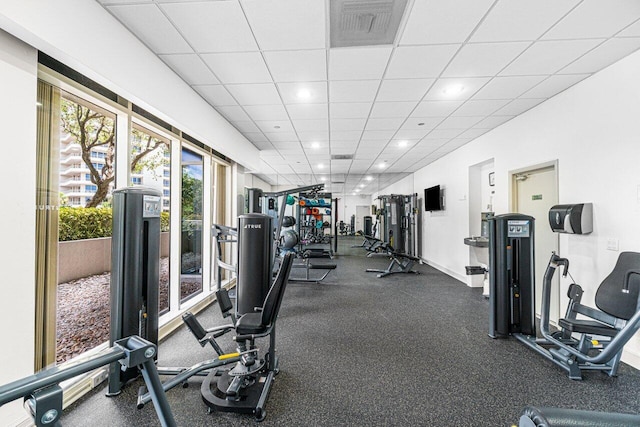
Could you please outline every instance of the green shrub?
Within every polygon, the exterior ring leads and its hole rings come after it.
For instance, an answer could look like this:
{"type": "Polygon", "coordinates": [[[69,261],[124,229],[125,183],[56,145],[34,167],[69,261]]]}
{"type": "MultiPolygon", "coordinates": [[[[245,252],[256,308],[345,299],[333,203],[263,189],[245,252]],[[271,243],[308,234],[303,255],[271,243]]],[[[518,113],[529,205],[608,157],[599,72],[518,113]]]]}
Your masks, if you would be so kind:
{"type": "MultiPolygon", "coordinates": [[[[112,212],[111,208],[60,207],[59,212],[59,241],[65,241],[107,237],[112,237],[112,212]]],[[[161,212],[161,231],[169,231],[170,217],[169,212],[161,212]]]]}
{"type": "Polygon", "coordinates": [[[170,230],[170,216],[169,212],[163,211],[161,214],[160,223],[161,221],[161,232],[166,232],[170,230]]]}
{"type": "Polygon", "coordinates": [[[66,207],[60,207],[59,212],[59,240],[63,241],[78,240],[105,237],[110,237],[112,234],[112,212],[110,208],[88,208],[66,207]]]}

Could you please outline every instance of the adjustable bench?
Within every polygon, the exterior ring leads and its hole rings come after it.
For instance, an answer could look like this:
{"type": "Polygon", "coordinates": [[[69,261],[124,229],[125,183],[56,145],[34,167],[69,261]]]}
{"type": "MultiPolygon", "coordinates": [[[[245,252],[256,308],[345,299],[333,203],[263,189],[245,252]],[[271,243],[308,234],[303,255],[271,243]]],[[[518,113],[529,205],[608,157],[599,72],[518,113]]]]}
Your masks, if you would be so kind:
{"type": "Polygon", "coordinates": [[[416,262],[420,263],[422,262],[420,258],[410,255],[391,250],[387,250],[386,254],[390,259],[390,263],[386,270],[374,269],[367,269],[366,272],[375,272],[379,273],[376,277],[384,277],[388,275],[402,273],[408,273],[419,274],[419,272],[412,269],[416,262]]]}

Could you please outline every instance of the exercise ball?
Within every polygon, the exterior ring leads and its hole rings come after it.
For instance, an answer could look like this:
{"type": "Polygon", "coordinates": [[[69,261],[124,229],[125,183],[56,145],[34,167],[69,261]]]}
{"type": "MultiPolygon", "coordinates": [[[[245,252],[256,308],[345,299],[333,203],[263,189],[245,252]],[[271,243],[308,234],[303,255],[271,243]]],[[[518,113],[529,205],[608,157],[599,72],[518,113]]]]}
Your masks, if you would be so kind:
{"type": "Polygon", "coordinates": [[[296,246],[299,242],[299,238],[298,233],[291,229],[282,230],[280,240],[281,248],[285,250],[289,250],[296,246]]]}
{"type": "Polygon", "coordinates": [[[282,223],[282,227],[291,227],[295,225],[296,221],[295,217],[291,216],[284,216],[282,223]]]}

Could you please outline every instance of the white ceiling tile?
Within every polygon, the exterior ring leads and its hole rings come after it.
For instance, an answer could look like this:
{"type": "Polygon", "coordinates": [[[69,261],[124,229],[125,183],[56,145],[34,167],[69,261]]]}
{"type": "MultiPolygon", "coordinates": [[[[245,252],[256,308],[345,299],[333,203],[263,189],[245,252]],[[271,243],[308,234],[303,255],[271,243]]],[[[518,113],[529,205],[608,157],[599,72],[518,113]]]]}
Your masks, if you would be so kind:
{"type": "Polygon", "coordinates": [[[485,118],[473,126],[476,128],[492,129],[510,120],[516,116],[510,116],[494,115],[485,118]]]}
{"type": "Polygon", "coordinates": [[[640,2],[633,0],[604,1],[598,0],[585,0],[548,32],[544,35],[542,39],[566,39],[589,38],[606,38],[612,36],[622,28],[640,18],[640,2]]]}
{"type": "MultiPolygon", "coordinates": [[[[487,116],[493,113],[508,103],[509,103],[509,100],[469,100],[462,105],[456,112],[455,114],[461,116],[487,116]]],[[[503,114],[508,115],[508,112],[503,114]]]]}
{"type": "Polygon", "coordinates": [[[331,130],[330,135],[331,142],[336,141],[353,141],[357,142],[360,138],[362,134],[362,130],[353,130],[345,131],[331,130]]]}
{"type": "Polygon", "coordinates": [[[376,99],[376,102],[406,101],[417,101],[421,99],[429,88],[433,83],[435,79],[403,79],[399,80],[383,80],[380,90],[376,99]]]}
{"type": "Polygon", "coordinates": [[[418,105],[411,115],[411,117],[445,117],[449,115],[460,106],[461,106],[464,101],[422,101],[418,105]]]}
{"type": "Polygon", "coordinates": [[[238,104],[225,88],[223,85],[202,85],[200,86],[193,86],[194,90],[195,90],[209,103],[215,107],[221,106],[234,105],[238,104]]]}
{"type": "MultiPolygon", "coordinates": [[[[266,134],[277,133],[289,134],[295,131],[292,124],[289,120],[267,120],[265,121],[256,121],[255,123],[260,129],[260,130],[266,134]]],[[[297,141],[297,136],[292,139],[297,141]]]]}
{"type": "Polygon", "coordinates": [[[224,1],[216,1],[212,2],[176,3],[167,3],[160,6],[178,29],[197,52],[202,53],[222,52],[253,51],[257,50],[257,45],[241,8],[238,2],[224,1]]]}
{"type": "Polygon", "coordinates": [[[482,77],[484,78],[441,78],[436,81],[425,97],[425,101],[432,101],[437,100],[448,101],[463,100],[468,99],[474,95],[479,89],[487,83],[491,79],[482,77]],[[446,89],[452,85],[460,85],[464,88],[462,92],[453,95],[446,93],[446,89]]]}
{"type": "Polygon", "coordinates": [[[330,102],[371,102],[375,98],[380,82],[377,80],[363,80],[359,81],[330,81],[330,102]]]}
{"type": "Polygon", "coordinates": [[[633,24],[629,26],[625,29],[616,35],[618,37],[640,37],[640,19],[633,24]]]}
{"type": "Polygon", "coordinates": [[[438,77],[442,71],[454,55],[460,46],[459,44],[452,44],[448,45],[411,46],[397,47],[393,54],[385,75],[385,79],[423,78],[434,77],[438,77]]]}
{"type": "Polygon", "coordinates": [[[201,54],[201,57],[224,84],[247,83],[270,83],[272,80],[267,68],[259,52],[235,52],[231,53],[201,54]]]}
{"type": "MultiPolygon", "coordinates": [[[[468,139],[466,138],[472,139],[476,138],[489,131],[489,129],[474,128],[467,130],[459,135],[457,139],[459,138],[464,139],[468,139]]],[[[447,146],[451,151],[457,148],[461,145],[465,145],[468,141],[464,140],[459,142],[461,144],[447,144],[447,146]]]]}
{"type": "Polygon", "coordinates": [[[327,119],[321,119],[317,120],[294,120],[293,123],[296,131],[323,131],[328,132],[329,124],[327,119]]]}
{"type": "Polygon", "coordinates": [[[463,77],[494,76],[527,48],[531,42],[509,42],[507,43],[485,43],[467,44],[461,49],[443,73],[443,77],[463,77]]]}
{"type": "Polygon", "coordinates": [[[292,144],[299,147],[299,143],[296,134],[293,132],[264,132],[265,136],[272,142],[277,146],[276,143],[281,143],[281,145],[286,144],[292,144]]]}
{"type": "Polygon", "coordinates": [[[618,38],[616,39],[611,39],[602,44],[559,71],[559,73],[564,74],[594,73],[606,67],[637,50],[640,48],[640,38],[618,38]]]}
{"type": "Polygon", "coordinates": [[[418,0],[415,1],[400,41],[399,45],[414,44],[463,43],[469,35],[492,5],[495,0],[456,0],[438,1],[418,0]]]}
{"type": "Polygon", "coordinates": [[[224,116],[227,120],[232,121],[250,121],[251,119],[246,113],[240,106],[220,106],[215,109],[224,116]]]}
{"type": "Polygon", "coordinates": [[[359,151],[373,152],[377,152],[384,148],[384,147],[390,139],[390,137],[382,139],[374,139],[364,138],[362,139],[358,148],[359,151]]]}
{"type": "Polygon", "coordinates": [[[331,119],[342,118],[340,119],[355,118],[364,118],[368,117],[371,109],[372,103],[367,102],[365,103],[331,103],[329,107],[330,111],[330,115],[331,119]]]}
{"type": "Polygon", "coordinates": [[[395,135],[396,131],[394,130],[365,130],[362,134],[362,140],[383,140],[387,141],[391,139],[395,135]]]}
{"type": "Polygon", "coordinates": [[[589,76],[588,74],[572,75],[566,74],[568,75],[556,75],[550,76],[545,80],[522,95],[521,98],[549,98],[555,95],[589,76]]]}
{"type": "Polygon", "coordinates": [[[285,105],[291,119],[295,120],[328,119],[328,106],[326,103],[318,104],[291,104],[285,105]]]}
{"type": "Polygon", "coordinates": [[[473,99],[513,99],[518,97],[546,78],[543,76],[509,76],[507,77],[497,77],[493,79],[488,83],[474,95],[473,99]]]}
{"type": "Polygon", "coordinates": [[[391,47],[379,47],[334,48],[329,50],[329,78],[332,80],[378,80],[382,78],[388,62],[392,49],[391,47]]]}
{"type": "Polygon", "coordinates": [[[301,142],[327,142],[330,140],[328,131],[298,131],[298,136],[301,142]]]}
{"type": "Polygon", "coordinates": [[[424,138],[428,140],[431,139],[449,139],[457,137],[457,136],[464,131],[457,129],[434,129],[424,138]]]}
{"type": "Polygon", "coordinates": [[[295,82],[293,83],[277,83],[280,93],[285,104],[295,104],[318,103],[327,103],[327,86],[326,82],[295,82]],[[299,92],[302,90],[306,91],[306,96],[303,100],[299,96],[299,92]]]}
{"type": "Polygon", "coordinates": [[[272,76],[275,82],[299,82],[322,81],[327,80],[326,65],[326,50],[297,50],[295,51],[277,51],[265,52],[264,56],[272,76]]]}
{"type": "Polygon", "coordinates": [[[441,117],[418,117],[420,118],[413,117],[409,117],[406,121],[402,126],[402,130],[413,130],[432,129],[442,122],[443,118],[441,117]]]}
{"type": "Polygon", "coordinates": [[[274,84],[265,83],[263,84],[239,84],[227,85],[225,86],[241,105],[271,105],[280,104],[281,100],[274,84]]]}
{"type": "Polygon", "coordinates": [[[466,129],[471,127],[478,123],[483,117],[471,116],[452,116],[445,119],[438,125],[437,129],[466,129]]]}
{"type": "Polygon", "coordinates": [[[589,39],[586,40],[539,41],[535,43],[519,57],[500,73],[502,75],[547,75],[552,74],[569,64],[602,42],[600,39],[589,39]]]}
{"type": "Polygon", "coordinates": [[[261,50],[317,49],[325,48],[326,36],[325,3],[317,0],[242,0],[242,5],[261,50]]]}
{"type": "Polygon", "coordinates": [[[397,130],[401,126],[405,119],[406,118],[400,117],[395,118],[371,118],[367,120],[366,127],[367,130],[397,130]]]}
{"type": "Polygon", "coordinates": [[[240,131],[240,132],[245,133],[252,133],[259,132],[262,130],[257,127],[255,123],[251,121],[233,121],[235,122],[230,123],[240,131]]]}
{"type": "Polygon", "coordinates": [[[260,132],[246,132],[242,134],[252,142],[266,143],[270,143],[270,142],[264,134],[260,132]]]}
{"type": "Polygon", "coordinates": [[[395,134],[393,138],[397,140],[399,139],[408,140],[419,140],[426,136],[433,129],[425,127],[421,129],[401,129],[395,134]]]}
{"type": "Polygon", "coordinates": [[[331,119],[331,131],[349,131],[356,130],[360,131],[364,128],[366,121],[363,117],[359,119],[331,119]]]}
{"type": "Polygon", "coordinates": [[[275,104],[273,105],[253,105],[245,106],[244,109],[253,120],[287,120],[288,118],[285,108],[280,104],[275,104]]]}
{"type": "Polygon", "coordinates": [[[220,84],[219,80],[215,77],[211,71],[200,58],[197,54],[173,54],[171,55],[160,55],[158,56],[184,80],[191,85],[220,84]]]}
{"type": "Polygon", "coordinates": [[[403,102],[376,102],[373,106],[370,117],[374,118],[406,118],[413,110],[417,105],[415,101],[405,101],[403,102]]]}
{"type": "Polygon", "coordinates": [[[510,102],[509,104],[498,110],[493,114],[497,115],[518,115],[532,108],[546,100],[547,99],[535,99],[517,99],[510,102]]]}
{"type": "Polygon", "coordinates": [[[474,42],[499,41],[532,41],[538,38],[577,4],[579,0],[510,0],[506,1],[498,1],[473,35],[470,40],[474,42]]]}
{"type": "Polygon", "coordinates": [[[138,5],[115,6],[106,8],[156,54],[187,53],[194,51],[156,5],[148,4],[140,4],[138,5]]]}

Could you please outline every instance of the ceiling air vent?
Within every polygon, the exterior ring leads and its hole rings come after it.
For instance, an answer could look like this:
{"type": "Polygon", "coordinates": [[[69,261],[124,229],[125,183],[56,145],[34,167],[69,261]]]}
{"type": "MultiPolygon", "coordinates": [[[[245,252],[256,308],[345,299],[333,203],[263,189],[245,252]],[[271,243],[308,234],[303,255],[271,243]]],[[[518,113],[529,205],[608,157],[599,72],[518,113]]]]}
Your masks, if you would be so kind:
{"type": "Polygon", "coordinates": [[[393,44],[408,0],[330,0],[330,25],[331,47],[365,46],[393,44]]]}
{"type": "Polygon", "coordinates": [[[353,154],[334,154],[336,155],[331,155],[331,160],[352,160],[353,158],[353,154]]]}

